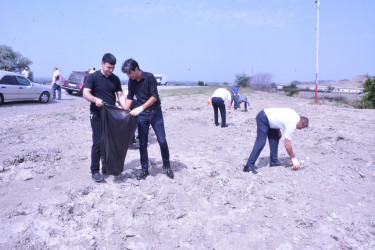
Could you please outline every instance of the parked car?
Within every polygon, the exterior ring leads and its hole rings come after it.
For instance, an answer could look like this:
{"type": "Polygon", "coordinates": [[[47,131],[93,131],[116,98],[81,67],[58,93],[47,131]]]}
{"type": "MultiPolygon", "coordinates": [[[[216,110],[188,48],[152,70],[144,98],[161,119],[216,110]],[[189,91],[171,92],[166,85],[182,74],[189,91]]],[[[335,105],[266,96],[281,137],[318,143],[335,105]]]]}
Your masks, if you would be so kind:
{"type": "Polygon", "coordinates": [[[19,101],[32,100],[40,101],[42,103],[47,103],[50,99],[52,93],[50,88],[37,83],[32,82],[21,74],[5,71],[0,71],[0,105],[5,102],[19,101]]]}
{"type": "Polygon", "coordinates": [[[73,94],[71,93],[75,92],[79,94],[82,95],[83,91],[83,86],[85,81],[89,74],[89,72],[87,71],[74,71],[69,75],[68,79],[63,81],[61,87],[66,90],[69,94],[73,94]]]}

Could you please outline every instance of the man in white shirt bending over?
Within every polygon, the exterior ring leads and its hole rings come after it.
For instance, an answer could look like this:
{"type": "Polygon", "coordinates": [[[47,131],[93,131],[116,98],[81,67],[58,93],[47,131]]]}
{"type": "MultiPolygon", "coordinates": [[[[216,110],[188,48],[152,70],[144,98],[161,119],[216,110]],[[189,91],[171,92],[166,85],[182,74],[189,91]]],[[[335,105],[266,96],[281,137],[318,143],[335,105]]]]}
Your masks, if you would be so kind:
{"type": "Polygon", "coordinates": [[[218,109],[220,109],[221,118],[222,120],[221,127],[227,127],[226,118],[225,101],[229,101],[228,102],[229,111],[231,108],[231,94],[227,89],[223,88],[218,88],[213,94],[210,98],[209,100],[211,100],[214,111],[214,117],[215,125],[217,126],[219,125],[218,120],[218,109]]]}
{"type": "Polygon", "coordinates": [[[308,117],[300,116],[293,110],[289,108],[268,108],[259,112],[256,118],[257,126],[257,137],[253,147],[253,149],[247,162],[243,170],[245,172],[251,172],[255,174],[259,173],[254,168],[255,163],[266,143],[267,138],[268,138],[270,149],[270,165],[271,167],[284,165],[278,159],[278,146],[281,135],[281,130],[285,130],[285,147],[288,154],[292,160],[294,170],[300,169],[300,164],[294,154],[291,143],[292,139],[292,135],[296,128],[300,130],[308,127],[309,122],[308,117]]]}

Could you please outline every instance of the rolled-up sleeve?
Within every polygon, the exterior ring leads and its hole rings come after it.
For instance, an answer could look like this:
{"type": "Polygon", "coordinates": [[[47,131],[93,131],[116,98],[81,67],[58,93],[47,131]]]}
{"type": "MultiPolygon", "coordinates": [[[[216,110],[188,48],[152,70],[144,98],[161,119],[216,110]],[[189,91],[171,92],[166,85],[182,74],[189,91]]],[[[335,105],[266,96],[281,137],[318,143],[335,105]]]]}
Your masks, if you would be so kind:
{"type": "Polygon", "coordinates": [[[149,81],[149,88],[151,96],[155,97],[157,99],[159,98],[157,88],[157,82],[154,76],[151,75],[149,81]]]}

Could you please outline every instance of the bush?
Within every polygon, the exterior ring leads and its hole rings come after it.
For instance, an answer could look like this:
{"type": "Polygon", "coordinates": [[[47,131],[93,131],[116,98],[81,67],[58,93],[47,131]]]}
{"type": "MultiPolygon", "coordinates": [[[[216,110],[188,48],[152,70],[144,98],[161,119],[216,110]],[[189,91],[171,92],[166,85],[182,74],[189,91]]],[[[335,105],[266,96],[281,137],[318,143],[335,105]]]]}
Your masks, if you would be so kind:
{"type": "Polygon", "coordinates": [[[252,77],[248,76],[244,73],[240,74],[238,74],[235,76],[236,80],[234,81],[237,81],[239,86],[242,87],[247,87],[250,82],[251,78],[252,77]]]}
{"type": "Polygon", "coordinates": [[[207,84],[205,82],[201,81],[199,81],[198,84],[198,86],[207,86],[207,84]]]}
{"type": "Polygon", "coordinates": [[[299,92],[297,87],[296,84],[293,84],[289,85],[283,86],[283,90],[286,94],[288,96],[293,96],[294,94],[298,94],[299,92]]]}
{"type": "Polygon", "coordinates": [[[367,77],[367,79],[363,85],[364,89],[364,93],[368,93],[366,95],[362,97],[361,102],[362,108],[374,109],[375,107],[375,76],[372,80],[370,77],[367,77]]]}

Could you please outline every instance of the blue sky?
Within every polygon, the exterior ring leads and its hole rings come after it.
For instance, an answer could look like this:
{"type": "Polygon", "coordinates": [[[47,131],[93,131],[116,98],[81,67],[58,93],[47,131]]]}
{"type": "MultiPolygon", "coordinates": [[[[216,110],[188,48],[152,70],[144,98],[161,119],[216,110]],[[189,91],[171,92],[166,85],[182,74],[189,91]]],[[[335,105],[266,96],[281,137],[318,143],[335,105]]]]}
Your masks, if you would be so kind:
{"type": "MultiPolygon", "coordinates": [[[[7,45],[33,61],[31,68],[35,77],[52,77],[53,67],[58,66],[66,76],[73,70],[86,70],[93,67],[99,68],[103,54],[109,52],[115,55],[118,61],[114,72],[122,79],[127,79],[120,69],[122,62],[131,57],[138,61],[142,70],[167,75],[169,81],[233,82],[237,73],[244,73],[250,75],[260,73],[271,73],[275,83],[284,83],[295,80],[304,81],[315,81],[316,63],[316,45],[317,5],[314,0],[209,0],[204,1],[192,0],[136,0],[131,1],[103,0],[58,1],[44,0],[0,0],[1,12],[0,19],[1,27],[0,44],[7,45]]],[[[319,80],[336,80],[349,79],[361,74],[375,75],[375,0],[320,0],[319,80]]]]}

